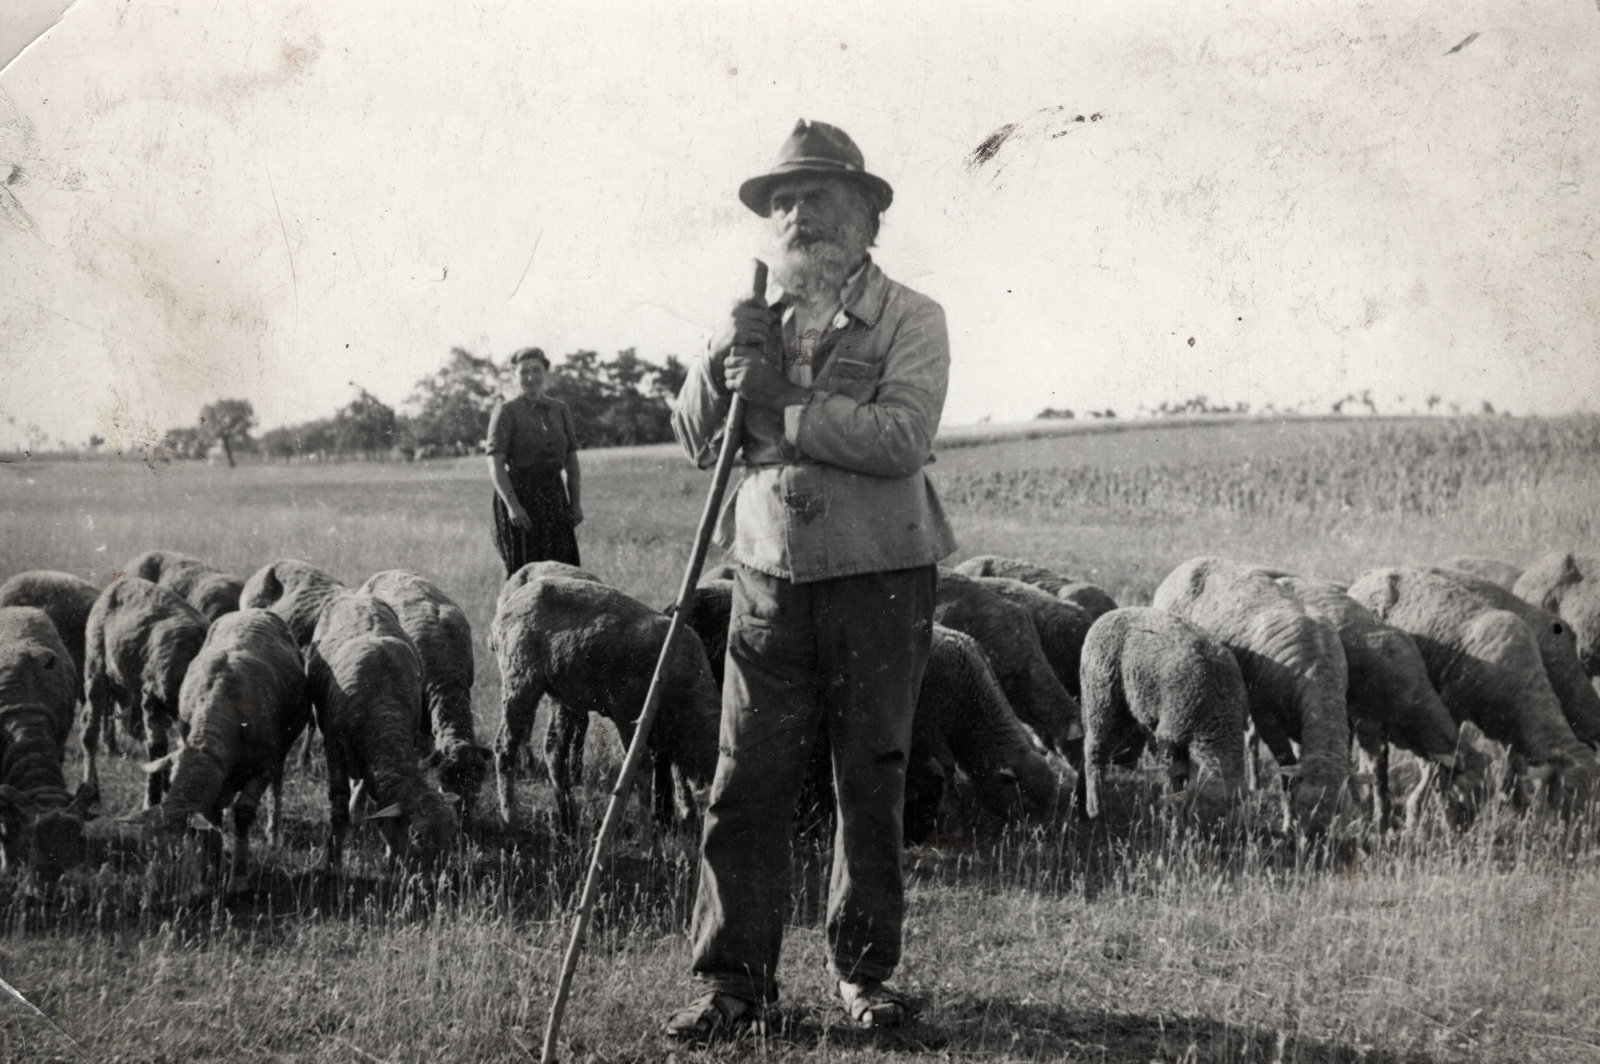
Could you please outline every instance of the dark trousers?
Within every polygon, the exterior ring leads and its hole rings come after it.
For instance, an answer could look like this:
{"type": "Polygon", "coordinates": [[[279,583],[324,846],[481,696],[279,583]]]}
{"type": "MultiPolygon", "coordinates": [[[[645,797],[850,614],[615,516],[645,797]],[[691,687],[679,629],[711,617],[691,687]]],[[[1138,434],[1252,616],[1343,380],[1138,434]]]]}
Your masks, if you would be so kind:
{"type": "Polygon", "coordinates": [[[825,929],[835,976],[855,981],[888,979],[900,960],[904,900],[901,868],[903,795],[915,705],[930,650],[936,571],[931,565],[914,569],[856,575],[800,585],[741,568],[736,578],[723,698],[719,760],[704,826],[699,886],[693,921],[693,973],[713,989],[754,1000],[775,1000],[782,933],[789,899],[792,819],[813,744],[825,721],[831,743],[838,816],[825,929]]]}

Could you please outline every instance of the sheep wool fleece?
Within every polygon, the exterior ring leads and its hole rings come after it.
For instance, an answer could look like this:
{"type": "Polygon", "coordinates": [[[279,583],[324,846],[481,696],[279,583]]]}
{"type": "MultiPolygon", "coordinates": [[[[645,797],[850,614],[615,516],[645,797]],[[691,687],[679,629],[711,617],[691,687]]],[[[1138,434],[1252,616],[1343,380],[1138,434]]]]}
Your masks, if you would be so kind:
{"type": "Polygon", "coordinates": [[[904,904],[901,864],[903,795],[916,699],[930,651],[937,569],[933,565],[799,584],[742,567],[736,575],[717,766],[704,827],[699,885],[693,924],[693,973],[711,989],[759,1002],[777,999],[776,973],[789,897],[791,823],[813,744],[825,721],[831,741],[838,814],[826,926],[832,968],[838,978],[854,981],[887,980],[900,960],[904,904]]]}

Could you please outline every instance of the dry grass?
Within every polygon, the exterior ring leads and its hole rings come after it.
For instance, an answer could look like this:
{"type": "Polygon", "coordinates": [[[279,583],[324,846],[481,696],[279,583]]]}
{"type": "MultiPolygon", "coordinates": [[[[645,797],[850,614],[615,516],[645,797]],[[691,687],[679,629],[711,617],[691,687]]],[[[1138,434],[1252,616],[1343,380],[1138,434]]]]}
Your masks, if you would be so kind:
{"type": "MultiPolygon", "coordinates": [[[[989,833],[970,850],[911,852],[907,956],[899,980],[923,1005],[922,1023],[906,1031],[867,1035],[847,1028],[826,983],[817,880],[807,880],[786,946],[784,1029],[764,1040],[676,1054],[712,1060],[902,1058],[1121,1061],[1579,1061],[1600,1057],[1600,969],[1592,962],[1600,892],[1593,827],[1565,828],[1496,807],[1463,836],[1434,824],[1385,840],[1346,832],[1322,849],[1258,834],[1216,839],[1152,818],[1146,782],[1125,777],[1111,825],[1089,832],[1072,821],[989,833]]],[[[546,787],[526,787],[530,828],[516,835],[480,827],[458,863],[434,882],[395,882],[370,837],[352,849],[344,875],[326,880],[313,867],[327,811],[318,774],[291,779],[283,842],[257,845],[258,872],[236,893],[201,890],[189,867],[149,861],[100,827],[106,862],[45,894],[14,876],[0,877],[0,974],[70,1030],[93,1061],[263,1060],[345,1061],[522,1060],[537,1048],[586,848],[551,833],[546,787]]],[[[354,584],[380,568],[413,567],[445,586],[484,633],[500,573],[487,536],[487,489],[477,460],[456,465],[222,469],[66,463],[0,468],[0,573],[49,566],[107,580],[116,565],[151,546],[185,550],[244,573],[277,556],[307,557],[354,584]]],[[[1196,553],[1223,553],[1344,577],[1372,565],[1477,552],[1521,561],[1555,545],[1575,545],[1598,500],[1592,462],[1548,466],[1537,489],[1512,462],[1431,512],[1250,513],[1210,502],[1182,515],[1062,496],[1017,506],[976,499],[950,506],[966,553],[1007,553],[1092,573],[1126,601],[1145,596],[1172,564],[1196,553]]],[[[694,878],[692,843],[652,837],[635,823],[617,852],[565,1030],[570,1060],[664,1059],[657,1023],[688,994],[686,929],[694,878]]],[[[588,524],[579,532],[587,567],[646,601],[661,605],[673,594],[706,480],[664,451],[586,456],[588,524]]],[[[1247,424],[994,444],[943,452],[935,473],[947,487],[1007,470],[1046,485],[1059,468],[1262,461],[1315,463],[1377,426],[1247,424]]],[[[0,1002],[0,1060],[79,1060],[71,1043],[15,1003],[0,1002]]],[[[111,813],[134,808],[139,780],[132,762],[112,758],[103,768],[111,813]]],[[[497,717],[498,679],[480,640],[475,712],[486,733],[497,717]]],[[[594,728],[593,763],[608,764],[609,729],[594,728]]],[[[593,789],[586,832],[600,809],[593,789]]]]}

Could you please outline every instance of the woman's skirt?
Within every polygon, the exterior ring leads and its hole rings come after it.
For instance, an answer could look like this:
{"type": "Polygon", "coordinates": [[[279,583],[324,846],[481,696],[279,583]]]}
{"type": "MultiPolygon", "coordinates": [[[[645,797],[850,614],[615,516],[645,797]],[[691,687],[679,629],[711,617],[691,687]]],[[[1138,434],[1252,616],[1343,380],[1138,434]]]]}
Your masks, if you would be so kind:
{"type": "Polygon", "coordinates": [[[509,512],[496,491],[492,501],[495,545],[504,562],[507,578],[529,562],[552,560],[578,566],[580,560],[568,495],[560,471],[512,470],[510,474],[511,484],[516,497],[529,515],[531,527],[521,530],[512,523],[509,512]]]}

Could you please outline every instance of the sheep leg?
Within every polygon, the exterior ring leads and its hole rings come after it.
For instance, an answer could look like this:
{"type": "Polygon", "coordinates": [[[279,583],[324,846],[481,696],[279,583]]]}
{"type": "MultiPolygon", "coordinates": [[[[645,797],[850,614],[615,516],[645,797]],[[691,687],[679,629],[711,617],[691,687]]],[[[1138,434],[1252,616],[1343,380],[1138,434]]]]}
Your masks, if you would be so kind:
{"type": "Polygon", "coordinates": [[[553,701],[545,741],[547,765],[554,791],[554,799],[560,830],[564,835],[571,836],[576,832],[577,814],[573,794],[570,757],[574,744],[572,739],[573,733],[587,728],[587,713],[573,710],[561,703],[553,701]]]}
{"type": "Polygon", "coordinates": [[[325,735],[324,747],[328,778],[328,791],[330,806],[330,821],[323,864],[326,869],[333,870],[341,866],[344,838],[350,824],[350,781],[344,759],[338,743],[328,740],[325,735]]]}
{"type": "Polygon", "coordinates": [[[1188,744],[1170,741],[1158,740],[1158,752],[1166,770],[1167,780],[1167,793],[1171,795],[1180,793],[1185,790],[1192,777],[1192,766],[1188,744]]]}
{"type": "MultiPolygon", "coordinates": [[[[163,705],[150,698],[145,704],[144,725],[148,760],[153,761],[163,757],[169,752],[170,737],[169,726],[171,716],[163,705]]],[[[170,771],[166,766],[148,775],[147,782],[145,808],[150,808],[160,803],[170,781],[170,771]]]]}
{"type": "Polygon", "coordinates": [[[276,780],[277,773],[261,773],[248,780],[235,799],[233,806],[235,845],[231,868],[232,877],[243,877],[248,870],[249,854],[249,833],[256,819],[260,800],[266,788],[276,780]]]}
{"type": "Polygon", "coordinates": [[[90,686],[84,710],[80,743],[85,759],[84,784],[93,786],[98,789],[97,756],[101,733],[112,711],[112,699],[108,681],[103,675],[95,677],[90,686]]]}
{"type": "Polygon", "coordinates": [[[517,751],[526,744],[531,733],[538,705],[545,689],[542,681],[530,683],[527,677],[516,677],[513,681],[507,682],[502,694],[502,721],[497,731],[494,750],[498,795],[502,818],[508,829],[515,827],[516,817],[514,776],[517,751]]]}

